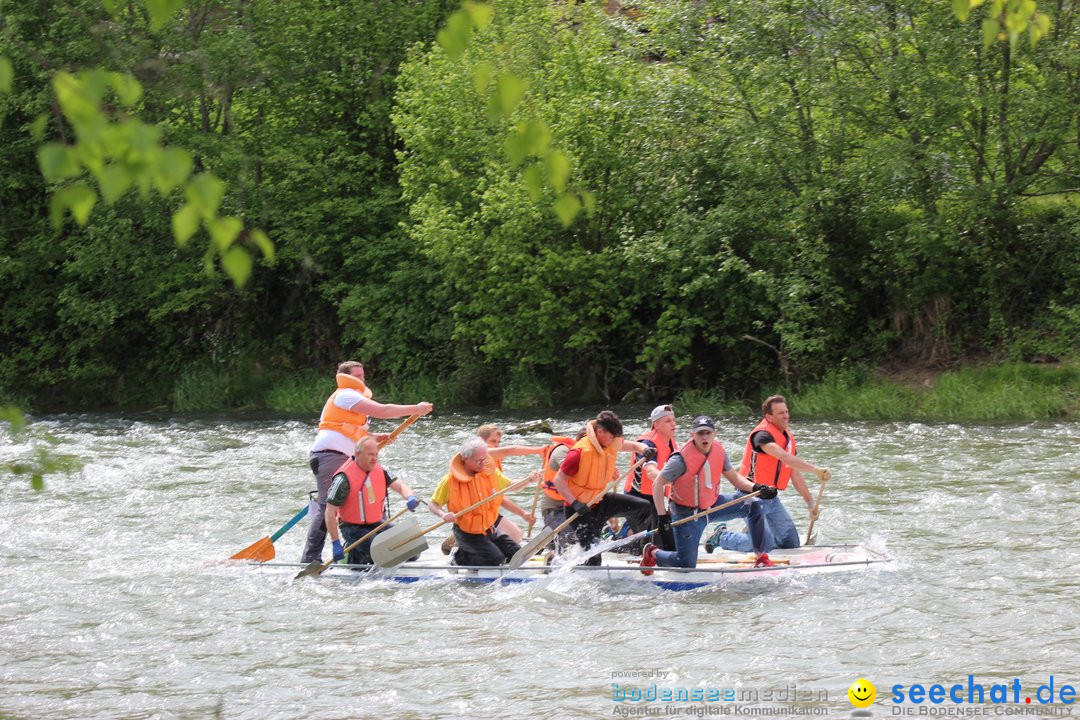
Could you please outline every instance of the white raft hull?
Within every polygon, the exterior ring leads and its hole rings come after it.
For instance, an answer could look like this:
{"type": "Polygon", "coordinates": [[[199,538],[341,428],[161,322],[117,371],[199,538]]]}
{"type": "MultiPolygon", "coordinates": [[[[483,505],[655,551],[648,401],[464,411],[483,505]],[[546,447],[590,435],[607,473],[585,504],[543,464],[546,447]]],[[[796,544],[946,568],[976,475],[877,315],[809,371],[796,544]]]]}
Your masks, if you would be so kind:
{"type": "MultiPolygon", "coordinates": [[[[689,590],[747,580],[851,572],[885,568],[891,561],[888,557],[857,545],[818,545],[786,550],[774,550],[768,554],[777,565],[765,568],[754,568],[752,554],[715,551],[710,555],[702,552],[697,569],[655,568],[652,575],[644,575],[639,566],[640,558],[612,553],[604,553],[605,564],[598,566],[563,565],[545,566],[541,555],[512,572],[503,567],[461,567],[448,565],[446,556],[436,547],[427,549],[416,562],[406,562],[394,569],[338,564],[327,569],[321,577],[352,581],[377,580],[410,583],[429,581],[483,583],[526,583],[542,581],[556,575],[574,574],[598,582],[617,584],[633,583],[677,591],[689,590]]],[[[305,567],[299,563],[249,563],[268,572],[297,571],[305,567]]]]}

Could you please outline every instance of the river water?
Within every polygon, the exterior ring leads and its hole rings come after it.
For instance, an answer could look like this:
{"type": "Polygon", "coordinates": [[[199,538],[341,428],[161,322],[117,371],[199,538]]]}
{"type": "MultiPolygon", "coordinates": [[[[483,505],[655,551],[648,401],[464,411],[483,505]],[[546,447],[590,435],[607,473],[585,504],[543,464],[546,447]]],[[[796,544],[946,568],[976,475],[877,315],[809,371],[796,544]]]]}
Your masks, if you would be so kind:
{"type": "MultiPolygon", "coordinates": [[[[595,584],[576,575],[534,585],[495,586],[355,584],[326,579],[291,582],[292,573],[262,574],[221,560],[280,527],[301,508],[313,483],[305,456],[315,430],[312,418],[103,415],[41,417],[16,439],[0,428],[0,459],[25,458],[50,435],[58,451],[82,459],[82,471],[48,478],[45,492],[35,493],[25,478],[4,477],[0,519],[0,718],[602,718],[655,711],[666,717],[769,712],[770,716],[852,716],[847,687],[861,677],[877,686],[876,717],[945,707],[889,702],[893,685],[979,683],[1022,683],[1018,704],[955,707],[981,711],[1074,710],[1074,705],[1039,706],[1034,692],[1054,675],[1055,688],[1080,685],[1080,550],[1075,539],[1080,510],[1080,424],[1052,421],[1014,425],[794,422],[802,456],[833,471],[822,505],[818,542],[859,542],[896,559],[889,569],[826,576],[774,579],[682,593],[595,584]],[[739,692],[735,702],[617,703],[612,692],[657,687],[739,692]]],[[[459,443],[482,421],[513,427],[536,417],[442,413],[416,423],[381,457],[422,495],[431,490],[459,443]]],[[[753,418],[723,418],[717,432],[737,460],[753,418]]],[[[277,559],[298,562],[306,521],[277,541],[277,559]]],[[[549,418],[555,431],[573,432],[592,411],[580,410],[549,418]]],[[[507,459],[507,474],[520,478],[537,463],[532,457],[507,459]]],[[[791,491],[785,497],[799,528],[807,526],[804,503],[791,491]]],[[[548,434],[507,435],[503,443],[541,444],[548,434]]],[[[627,420],[628,435],[644,429],[644,420],[627,420]]]]}

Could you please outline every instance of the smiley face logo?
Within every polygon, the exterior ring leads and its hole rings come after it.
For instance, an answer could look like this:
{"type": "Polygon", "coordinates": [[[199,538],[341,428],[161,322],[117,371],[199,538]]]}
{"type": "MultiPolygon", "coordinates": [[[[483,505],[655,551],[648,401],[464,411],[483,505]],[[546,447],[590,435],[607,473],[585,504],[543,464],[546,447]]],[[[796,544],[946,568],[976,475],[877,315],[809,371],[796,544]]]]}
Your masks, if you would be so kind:
{"type": "Polygon", "coordinates": [[[865,708],[871,705],[874,701],[876,697],[876,689],[874,685],[861,677],[849,687],[847,695],[852,705],[858,708],[865,708]]]}

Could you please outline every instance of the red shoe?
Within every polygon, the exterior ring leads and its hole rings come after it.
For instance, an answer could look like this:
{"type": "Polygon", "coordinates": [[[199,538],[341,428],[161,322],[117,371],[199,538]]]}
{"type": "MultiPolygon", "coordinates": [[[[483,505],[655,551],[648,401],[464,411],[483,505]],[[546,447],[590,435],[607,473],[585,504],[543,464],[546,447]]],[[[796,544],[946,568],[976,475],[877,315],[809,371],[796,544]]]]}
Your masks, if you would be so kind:
{"type": "Polygon", "coordinates": [[[754,567],[774,567],[775,563],[770,559],[767,553],[762,553],[755,561],[754,567]]]}
{"type": "MultiPolygon", "coordinates": [[[[656,553],[659,548],[655,544],[649,543],[645,545],[640,563],[640,568],[649,568],[657,566],[656,553]]],[[[650,576],[654,573],[652,570],[641,569],[642,575],[650,576]]]]}

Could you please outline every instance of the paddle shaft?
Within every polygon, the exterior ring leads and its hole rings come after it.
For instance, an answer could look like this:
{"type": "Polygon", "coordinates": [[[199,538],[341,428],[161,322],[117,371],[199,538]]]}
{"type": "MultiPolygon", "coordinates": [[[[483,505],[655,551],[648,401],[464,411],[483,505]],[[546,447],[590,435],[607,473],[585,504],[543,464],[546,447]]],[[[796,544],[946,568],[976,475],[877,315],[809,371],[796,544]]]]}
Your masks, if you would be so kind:
{"type": "Polygon", "coordinates": [[[284,525],[270,537],[271,542],[275,542],[302,519],[306,516],[309,510],[309,506],[306,506],[295,514],[293,518],[284,525]]]}
{"type": "Polygon", "coordinates": [[[289,521],[271,536],[264,537],[230,557],[229,560],[256,560],[261,562],[273,559],[274,555],[273,543],[302,519],[307,513],[310,506],[305,506],[289,521]]]}
{"type": "Polygon", "coordinates": [[[533,522],[529,523],[527,533],[525,537],[527,541],[531,536],[535,523],[535,515],[538,505],[540,492],[543,485],[543,468],[541,471],[541,477],[536,486],[532,506],[530,513],[534,518],[533,522]]]}
{"type": "Polygon", "coordinates": [[[827,478],[823,478],[820,485],[818,494],[812,511],[804,545],[809,545],[812,535],[812,531],[820,508],[820,504],[827,480],[827,478]]]}
{"type": "Polygon", "coordinates": [[[422,416],[418,414],[414,414],[409,417],[390,433],[388,437],[385,438],[378,443],[380,450],[393,441],[408,427],[422,416]]]}

